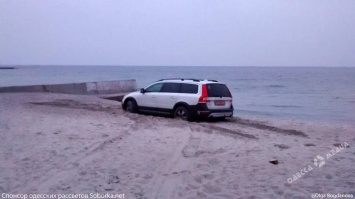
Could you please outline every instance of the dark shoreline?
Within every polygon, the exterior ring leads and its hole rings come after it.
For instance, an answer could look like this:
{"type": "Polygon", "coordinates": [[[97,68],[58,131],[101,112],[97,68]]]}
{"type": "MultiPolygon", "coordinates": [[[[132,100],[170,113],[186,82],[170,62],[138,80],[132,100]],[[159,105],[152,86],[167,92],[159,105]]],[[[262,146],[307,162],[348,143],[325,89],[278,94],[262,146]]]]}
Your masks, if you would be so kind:
{"type": "Polygon", "coordinates": [[[3,69],[17,69],[14,67],[1,67],[0,65],[0,70],[3,69]]]}

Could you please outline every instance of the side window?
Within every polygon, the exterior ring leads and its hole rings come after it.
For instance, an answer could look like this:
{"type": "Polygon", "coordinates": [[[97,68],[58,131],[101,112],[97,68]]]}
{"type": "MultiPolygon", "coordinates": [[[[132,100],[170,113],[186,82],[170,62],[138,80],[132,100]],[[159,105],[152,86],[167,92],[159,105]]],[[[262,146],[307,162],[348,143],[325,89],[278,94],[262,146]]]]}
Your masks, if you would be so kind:
{"type": "Polygon", "coordinates": [[[145,89],[145,92],[160,92],[161,89],[163,85],[163,83],[159,83],[152,85],[145,89]]]}
{"type": "Polygon", "coordinates": [[[172,93],[179,93],[180,87],[180,83],[164,83],[163,88],[162,86],[161,92],[172,93]]]}
{"type": "Polygon", "coordinates": [[[181,93],[197,94],[198,92],[198,85],[192,84],[188,84],[182,83],[181,86],[181,93]]]}

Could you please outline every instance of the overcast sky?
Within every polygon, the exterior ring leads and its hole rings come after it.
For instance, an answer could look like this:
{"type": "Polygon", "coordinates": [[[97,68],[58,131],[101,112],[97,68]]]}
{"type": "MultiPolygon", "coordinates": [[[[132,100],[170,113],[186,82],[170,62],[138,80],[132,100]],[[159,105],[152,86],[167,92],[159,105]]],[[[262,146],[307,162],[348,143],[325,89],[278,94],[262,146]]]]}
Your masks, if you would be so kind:
{"type": "Polygon", "coordinates": [[[355,0],[208,0],[74,0],[0,0],[0,64],[52,65],[162,65],[187,66],[191,65],[206,66],[355,66],[355,0]]]}

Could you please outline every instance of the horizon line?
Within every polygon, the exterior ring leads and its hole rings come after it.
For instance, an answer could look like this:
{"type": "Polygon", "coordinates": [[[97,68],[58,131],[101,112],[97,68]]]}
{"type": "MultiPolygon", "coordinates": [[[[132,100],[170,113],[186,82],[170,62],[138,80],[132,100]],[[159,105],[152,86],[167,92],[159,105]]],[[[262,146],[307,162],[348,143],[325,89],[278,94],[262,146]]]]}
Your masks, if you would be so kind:
{"type": "Polygon", "coordinates": [[[17,66],[65,66],[105,66],[124,67],[304,67],[302,68],[311,67],[335,67],[333,68],[342,67],[355,67],[355,65],[353,66],[305,66],[297,65],[287,66],[277,65],[273,66],[269,65],[264,65],[260,66],[256,65],[234,65],[236,66],[228,65],[201,65],[203,66],[195,65],[125,65],[117,64],[119,65],[107,64],[109,65],[99,64],[96,65],[92,64],[8,64],[2,65],[1,63],[0,67],[17,66]]]}

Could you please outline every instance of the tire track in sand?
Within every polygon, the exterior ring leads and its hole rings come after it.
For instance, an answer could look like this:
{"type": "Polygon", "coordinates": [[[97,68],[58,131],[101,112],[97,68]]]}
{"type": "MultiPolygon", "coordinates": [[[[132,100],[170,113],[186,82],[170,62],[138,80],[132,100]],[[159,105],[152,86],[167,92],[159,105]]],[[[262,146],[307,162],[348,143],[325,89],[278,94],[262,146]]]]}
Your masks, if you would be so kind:
{"type": "Polygon", "coordinates": [[[45,191],[49,190],[43,190],[47,187],[53,186],[57,183],[56,179],[60,179],[60,176],[67,175],[72,172],[75,172],[75,170],[80,164],[84,162],[92,156],[102,151],[107,145],[111,145],[129,135],[126,130],[124,133],[118,136],[112,137],[98,141],[92,144],[87,147],[85,147],[79,151],[74,160],[68,161],[62,164],[62,166],[58,168],[54,168],[44,174],[35,182],[33,182],[25,187],[21,187],[21,190],[15,189],[10,191],[15,193],[22,192],[26,193],[36,191],[36,192],[45,191]]]}
{"type": "Polygon", "coordinates": [[[162,199],[171,198],[169,199],[179,198],[177,191],[178,191],[177,186],[182,183],[182,178],[185,173],[188,172],[188,168],[191,160],[190,158],[196,157],[197,152],[201,139],[194,137],[190,134],[185,134],[183,140],[175,149],[173,153],[163,166],[156,170],[158,171],[150,181],[151,185],[146,190],[147,198],[162,199]]]}

